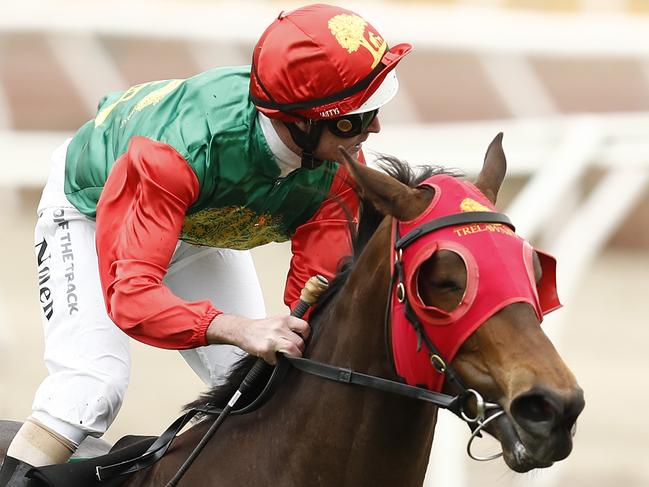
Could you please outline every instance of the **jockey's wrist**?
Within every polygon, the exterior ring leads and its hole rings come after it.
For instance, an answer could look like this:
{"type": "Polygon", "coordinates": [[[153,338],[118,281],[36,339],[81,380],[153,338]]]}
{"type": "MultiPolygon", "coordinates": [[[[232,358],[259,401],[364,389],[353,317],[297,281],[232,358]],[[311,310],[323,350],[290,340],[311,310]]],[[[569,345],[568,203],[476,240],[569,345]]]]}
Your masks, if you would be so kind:
{"type": "Polygon", "coordinates": [[[241,323],[242,317],[236,315],[223,313],[214,317],[207,329],[205,336],[208,344],[227,344],[240,346],[241,334],[241,323]]]}

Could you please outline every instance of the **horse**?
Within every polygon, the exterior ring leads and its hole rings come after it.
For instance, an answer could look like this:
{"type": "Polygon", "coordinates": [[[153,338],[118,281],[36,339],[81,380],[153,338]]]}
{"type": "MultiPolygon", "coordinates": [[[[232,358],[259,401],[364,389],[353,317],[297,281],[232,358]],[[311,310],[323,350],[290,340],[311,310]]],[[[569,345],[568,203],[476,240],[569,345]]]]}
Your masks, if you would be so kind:
{"type": "MultiPolygon", "coordinates": [[[[505,301],[441,353],[435,346],[436,331],[455,327],[454,313],[466,305],[467,296],[476,291],[470,259],[453,247],[436,248],[436,239],[398,234],[399,224],[406,228],[446,197],[435,185],[425,184],[429,177],[441,170],[430,168],[420,175],[396,158],[387,159],[386,173],[362,165],[341,148],[341,160],[353,179],[363,203],[352,259],[337,278],[309,321],[314,331],[303,356],[324,364],[333,364],[374,376],[447,394],[462,403],[455,412],[469,423],[475,434],[485,430],[499,441],[507,466],[518,473],[548,467],[570,455],[576,421],[585,404],[583,391],[539,325],[542,318],[533,302],[517,299],[505,301]],[[419,261],[414,272],[397,268],[406,247],[395,250],[395,240],[419,239],[419,261]],[[412,340],[398,340],[394,334],[396,326],[409,330],[412,340]],[[417,320],[429,312],[440,320],[435,327],[417,320]],[[414,356],[423,356],[423,371],[408,369],[414,356]],[[411,320],[398,319],[395,313],[409,313],[411,320]]],[[[439,408],[429,401],[333,382],[291,369],[272,397],[254,412],[229,417],[187,470],[179,485],[206,486],[270,485],[279,486],[421,486],[425,478],[439,408]]],[[[488,147],[481,172],[474,184],[464,181],[460,183],[482,195],[485,200],[471,199],[470,217],[487,224],[471,224],[466,218],[446,224],[447,231],[497,234],[494,240],[512,237],[513,232],[489,205],[494,205],[507,168],[500,133],[488,147]]],[[[153,465],[125,479],[124,486],[165,486],[211,426],[207,415],[175,439],[166,454],[153,465]]],[[[211,391],[189,406],[208,408],[224,406],[237,385],[233,381],[211,391]]],[[[543,267],[543,255],[526,244],[530,264],[527,277],[536,287],[551,277],[552,269],[543,267]]],[[[492,245],[483,251],[493,256],[501,250],[492,245]]]]}

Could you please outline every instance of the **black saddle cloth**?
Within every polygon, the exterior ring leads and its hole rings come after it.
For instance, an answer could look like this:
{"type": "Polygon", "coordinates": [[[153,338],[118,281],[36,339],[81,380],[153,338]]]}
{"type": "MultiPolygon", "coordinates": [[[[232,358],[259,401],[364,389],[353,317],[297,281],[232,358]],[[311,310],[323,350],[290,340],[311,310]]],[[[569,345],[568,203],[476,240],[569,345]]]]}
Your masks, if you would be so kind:
{"type": "Polygon", "coordinates": [[[119,477],[106,481],[100,482],[96,475],[96,467],[110,465],[124,461],[140,455],[155,441],[157,437],[151,436],[126,436],[118,441],[108,454],[93,458],[71,462],[66,464],[45,466],[31,470],[29,475],[43,486],[52,487],[68,487],[72,486],[95,487],[119,487],[127,480],[128,476],[119,477]]]}

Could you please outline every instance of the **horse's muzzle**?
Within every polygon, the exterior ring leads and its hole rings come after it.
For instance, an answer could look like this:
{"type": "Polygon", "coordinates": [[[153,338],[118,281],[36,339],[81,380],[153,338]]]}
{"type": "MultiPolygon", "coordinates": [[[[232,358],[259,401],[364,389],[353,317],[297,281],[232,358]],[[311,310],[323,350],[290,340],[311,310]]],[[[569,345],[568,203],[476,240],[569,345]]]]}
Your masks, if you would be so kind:
{"type": "Polygon", "coordinates": [[[504,458],[508,466],[518,472],[525,472],[535,468],[544,468],[567,457],[572,449],[572,442],[577,418],[583,409],[585,404],[582,390],[578,389],[562,396],[547,389],[537,388],[518,396],[510,403],[508,415],[504,415],[495,422],[494,431],[503,446],[504,458]]]}

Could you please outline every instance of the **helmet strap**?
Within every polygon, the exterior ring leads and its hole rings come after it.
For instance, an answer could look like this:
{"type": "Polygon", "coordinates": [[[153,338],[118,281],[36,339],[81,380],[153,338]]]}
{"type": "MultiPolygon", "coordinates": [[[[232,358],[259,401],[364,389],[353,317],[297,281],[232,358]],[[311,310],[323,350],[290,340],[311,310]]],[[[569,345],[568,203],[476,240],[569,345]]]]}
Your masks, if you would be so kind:
{"type": "Polygon", "coordinates": [[[322,123],[312,120],[307,120],[308,126],[307,131],[302,130],[293,122],[284,122],[289,131],[294,142],[302,149],[301,162],[301,167],[310,170],[319,167],[323,161],[317,158],[313,154],[319,143],[324,126],[322,123]]]}

